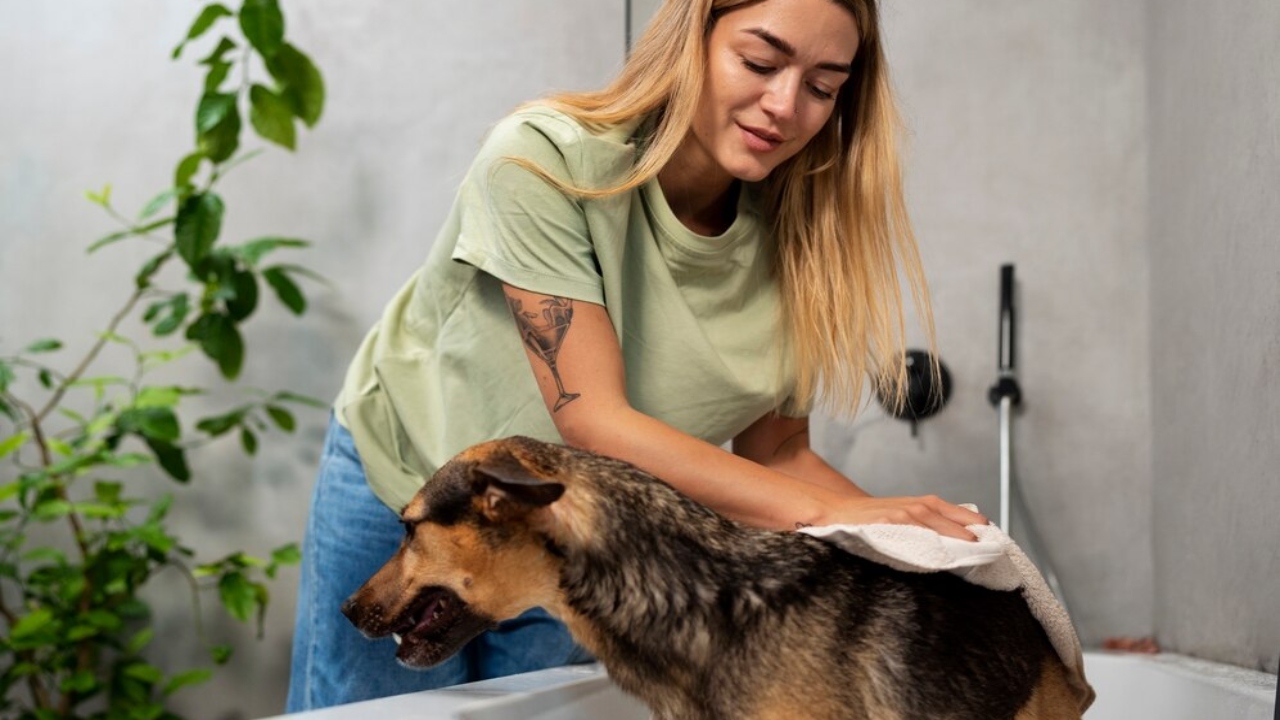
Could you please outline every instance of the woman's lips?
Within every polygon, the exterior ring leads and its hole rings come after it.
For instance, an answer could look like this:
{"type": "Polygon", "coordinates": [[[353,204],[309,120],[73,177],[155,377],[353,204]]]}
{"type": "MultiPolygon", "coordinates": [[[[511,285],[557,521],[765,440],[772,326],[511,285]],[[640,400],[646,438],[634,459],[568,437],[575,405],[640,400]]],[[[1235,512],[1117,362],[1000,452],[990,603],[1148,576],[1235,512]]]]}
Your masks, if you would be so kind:
{"type": "Polygon", "coordinates": [[[767,130],[743,125],[739,125],[744,142],[748,149],[757,152],[768,152],[777,148],[783,141],[782,137],[767,130]]]}

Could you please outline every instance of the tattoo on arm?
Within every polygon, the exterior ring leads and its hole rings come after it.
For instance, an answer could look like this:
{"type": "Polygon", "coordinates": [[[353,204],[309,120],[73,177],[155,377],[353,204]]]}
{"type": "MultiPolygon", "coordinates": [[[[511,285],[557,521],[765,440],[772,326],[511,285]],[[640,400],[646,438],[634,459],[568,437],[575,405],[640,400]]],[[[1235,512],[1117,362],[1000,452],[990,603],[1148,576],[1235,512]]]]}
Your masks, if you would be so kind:
{"type": "Polygon", "coordinates": [[[572,321],[573,309],[572,300],[559,297],[549,297],[539,302],[543,306],[541,314],[524,311],[522,301],[507,294],[508,304],[517,323],[524,345],[548,366],[556,383],[559,395],[552,411],[557,411],[570,402],[580,397],[580,393],[567,393],[557,367],[557,356],[572,321]]]}

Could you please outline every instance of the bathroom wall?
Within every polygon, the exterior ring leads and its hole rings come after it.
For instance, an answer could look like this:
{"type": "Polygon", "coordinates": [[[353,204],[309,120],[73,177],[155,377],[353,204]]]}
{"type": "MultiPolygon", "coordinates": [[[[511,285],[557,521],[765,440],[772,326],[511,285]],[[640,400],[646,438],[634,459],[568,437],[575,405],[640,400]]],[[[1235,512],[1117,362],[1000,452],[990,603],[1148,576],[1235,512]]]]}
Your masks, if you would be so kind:
{"type": "Polygon", "coordinates": [[[1151,288],[1152,417],[1155,631],[1165,648],[1276,672],[1280,650],[1280,618],[1275,611],[1280,589],[1280,342],[1280,80],[1280,6],[1267,0],[1248,0],[1210,8],[1201,3],[1177,0],[1147,5],[1150,164],[1149,253],[1151,288]]]}
{"type": "MultiPolygon", "coordinates": [[[[369,4],[330,0],[284,1],[289,37],[316,60],[330,92],[325,114],[315,131],[300,133],[297,155],[272,148],[225,179],[221,189],[228,208],[223,236],[233,243],[268,234],[307,238],[316,245],[298,258],[330,281],[308,284],[310,312],[298,321],[267,297],[247,338],[246,386],[292,389],[327,401],[335,393],[349,357],[385,302],[424,257],[485,128],[519,103],[555,88],[595,88],[618,70],[624,53],[624,4],[594,0],[557,0],[555,13],[525,0],[369,4]]],[[[69,0],[53,3],[0,0],[0,270],[0,353],[11,353],[35,339],[55,334],[68,343],[63,360],[78,358],[130,292],[132,274],[156,250],[144,242],[119,243],[86,258],[85,247],[117,226],[82,195],[111,182],[115,204],[129,216],[171,182],[173,166],[193,143],[193,115],[203,75],[195,65],[210,43],[194,45],[178,63],[168,57],[203,4],[169,0],[69,0]]],[[[188,489],[156,477],[134,480],[177,495],[173,516],[180,533],[210,561],[235,548],[261,554],[301,536],[326,416],[324,411],[301,412],[296,435],[265,437],[257,462],[246,463],[232,441],[191,453],[198,479],[188,489]]],[[[160,575],[151,594],[159,615],[156,658],[174,671],[209,663],[195,639],[202,630],[211,641],[236,640],[238,655],[210,684],[178,695],[184,715],[205,720],[263,717],[283,711],[297,571],[289,568],[274,582],[264,637],[221,617],[213,594],[205,595],[205,628],[193,626],[186,583],[176,571],[160,575]]],[[[174,381],[215,386],[219,381],[197,358],[174,381]]],[[[209,412],[229,407],[240,396],[231,394],[196,406],[209,412]]],[[[122,355],[107,353],[105,372],[126,370],[122,355]]]]}
{"type": "MultiPolygon", "coordinates": [[[[1064,587],[1068,606],[1087,645],[1114,635],[1145,635],[1151,630],[1150,418],[1146,233],[1146,134],[1142,4],[1090,0],[1038,4],[1011,0],[883,3],[887,53],[904,114],[908,199],[933,295],[939,354],[954,378],[953,400],[940,414],[921,423],[914,439],[907,424],[887,418],[874,401],[856,421],[828,421],[817,428],[817,442],[838,464],[875,493],[935,493],[954,501],[974,502],[994,517],[998,511],[999,448],[997,414],[985,396],[997,377],[998,270],[1001,263],[1015,263],[1018,283],[1018,376],[1025,400],[1012,419],[1014,473],[1047,550],[1037,559],[1051,563],[1064,587]]],[[[919,331],[912,343],[924,347],[919,331]]]]}

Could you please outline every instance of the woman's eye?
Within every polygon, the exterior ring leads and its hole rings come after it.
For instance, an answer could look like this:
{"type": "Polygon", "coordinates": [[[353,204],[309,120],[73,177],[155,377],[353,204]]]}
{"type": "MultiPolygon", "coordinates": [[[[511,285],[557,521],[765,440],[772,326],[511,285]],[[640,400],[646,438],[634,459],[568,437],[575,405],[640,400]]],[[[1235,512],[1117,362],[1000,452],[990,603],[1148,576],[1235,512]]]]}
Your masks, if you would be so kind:
{"type": "Polygon", "coordinates": [[[749,70],[754,73],[763,75],[772,72],[773,68],[769,66],[756,63],[743,57],[742,61],[743,65],[749,70]]]}
{"type": "Polygon", "coordinates": [[[828,91],[818,86],[810,85],[809,88],[812,94],[822,100],[829,100],[835,98],[835,93],[831,91],[828,91]]]}

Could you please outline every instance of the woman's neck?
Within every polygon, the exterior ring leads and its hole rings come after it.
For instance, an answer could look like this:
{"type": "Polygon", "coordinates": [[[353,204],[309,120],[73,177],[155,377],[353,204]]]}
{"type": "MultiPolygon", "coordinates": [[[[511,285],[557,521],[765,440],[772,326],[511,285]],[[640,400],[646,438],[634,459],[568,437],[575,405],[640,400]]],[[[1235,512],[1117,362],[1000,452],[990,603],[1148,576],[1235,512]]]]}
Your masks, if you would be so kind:
{"type": "Polygon", "coordinates": [[[690,139],[687,139],[658,174],[658,181],[668,205],[678,220],[690,230],[701,235],[714,236],[722,234],[733,224],[736,214],[740,182],[727,173],[706,154],[697,152],[690,145],[690,139]]]}

